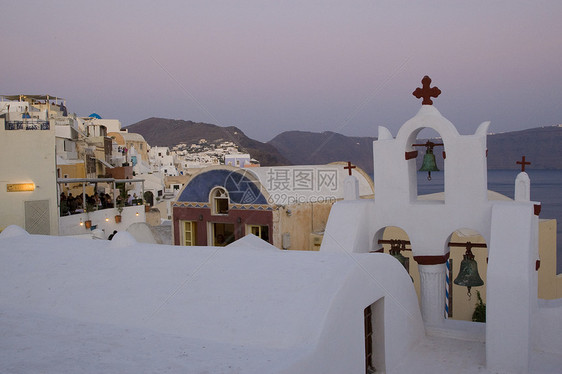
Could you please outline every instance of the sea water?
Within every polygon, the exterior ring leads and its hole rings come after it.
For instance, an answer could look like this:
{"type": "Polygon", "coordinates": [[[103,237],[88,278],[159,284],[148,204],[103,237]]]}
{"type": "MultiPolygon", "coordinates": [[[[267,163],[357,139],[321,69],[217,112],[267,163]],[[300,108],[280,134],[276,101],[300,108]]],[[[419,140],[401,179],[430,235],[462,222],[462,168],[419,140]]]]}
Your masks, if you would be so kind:
{"type": "MultiPolygon", "coordinates": [[[[531,183],[531,200],[536,201],[541,203],[541,212],[539,217],[542,219],[557,219],[557,273],[562,273],[562,170],[527,170],[531,183]]],[[[518,170],[488,170],[488,189],[502,194],[514,199],[514,192],[515,180],[519,172],[518,170]]],[[[444,172],[433,172],[431,181],[427,181],[427,172],[418,172],[418,194],[427,194],[444,191],[443,184],[444,172]]]]}

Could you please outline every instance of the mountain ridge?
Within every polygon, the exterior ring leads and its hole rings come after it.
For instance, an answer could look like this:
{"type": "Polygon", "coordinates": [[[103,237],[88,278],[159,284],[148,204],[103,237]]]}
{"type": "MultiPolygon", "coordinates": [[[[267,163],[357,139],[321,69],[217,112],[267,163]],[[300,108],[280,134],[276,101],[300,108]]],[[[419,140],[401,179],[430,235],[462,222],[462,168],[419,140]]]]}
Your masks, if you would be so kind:
{"type": "MultiPolygon", "coordinates": [[[[324,164],[336,161],[349,161],[367,171],[373,170],[372,143],[377,137],[352,137],[329,131],[317,132],[294,130],[282,132],[267,142],[261,142],[248,137],[236,126],[223,127],[207,123],[152,117],[126,127],[129,131],[141,134],[151,146],[172,146],[182,143],[197,143],[203,137],[210,142],[231,141],[260,162],[262,166],[324,164]]],[[[532,163],[528,168],[541,169],[562,169],[562,125],[553,125],[509,132],[489,134],[487,138],[488,154],[488,169],[517,169],[521,167],[515,163],[524,155],[532,163]]],[[[438,156],[438,166],[442,166],[442,161],[438,156]]],[[[420,161],[425,152],[419,152],[420,161]]]]}
{"type": "MultiPolygon", "coordinates": [[[[557,170],[562,169],[562,125],[555,125],[487,135],[488,161],[488,169],[492,170],[509,169],[519,169],[521,165],[515,164],[524,156],[531,161],[530,168],[539,169],[550,169],[557,170]]],[[[278,135],[270,141],[278,150],[294,164],[322,164],[337,161],[350,161],[365,170],[373,170],[372,141],[377,139],[373,137],[349,137],[332,132],[315,133],[300,131],[287,131],[278,135]],[[327,150],[310,153],[308,149],[316,149],[320,147],[327,150]],[[301,139],[306,139],[306,147],[298,146],[304,141],[301,139]],[[330,135],[328,140],[326,134],[330,135]]],[[[425,152],[420,151],[418,155],[418,165],[420,165],[425,152]]],[[[444,160],[437,156],[437,164],[441,169],[444,160]]]]}

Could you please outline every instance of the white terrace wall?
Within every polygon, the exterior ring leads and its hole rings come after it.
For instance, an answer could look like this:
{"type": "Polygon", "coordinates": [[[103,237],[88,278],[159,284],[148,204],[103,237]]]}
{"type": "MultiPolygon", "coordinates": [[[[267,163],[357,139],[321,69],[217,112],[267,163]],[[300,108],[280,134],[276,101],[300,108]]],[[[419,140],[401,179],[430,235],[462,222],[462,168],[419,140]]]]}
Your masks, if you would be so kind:
{"type": "Polygon", "coordinates": [[[121,213],[121,222],[117,223],[114,217],[119,214],[117,208],[105,209],[95,211],[87,213],[83,213],[60,217],[60,235],[67,236],[91,234],[93,232],[84,226],[84,222],[88,219],[92,221],[92,225],[103,232],[103,238],[107,239],[110,234],[115,230],[119,231],[124,231],[132,224],[138,222],[145,222],[146,218],[145,205],[138,205],[125,207],[121,213]]]}

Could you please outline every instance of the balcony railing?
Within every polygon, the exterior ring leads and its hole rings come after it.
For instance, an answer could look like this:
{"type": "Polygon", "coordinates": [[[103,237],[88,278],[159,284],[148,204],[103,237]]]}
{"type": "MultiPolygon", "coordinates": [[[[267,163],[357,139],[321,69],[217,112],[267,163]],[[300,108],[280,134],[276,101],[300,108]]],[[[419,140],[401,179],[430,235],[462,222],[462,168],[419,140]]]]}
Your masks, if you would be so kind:
{"type": "Polygon", "coordinates": [[[49,121],[34,119],[27,119],[19,121],[5,121],[5,130],[50,130],[50,125],[49,121]]]}
{"type": "Polygon", "coordinates": [[[54,121],[56,126],[67,126],[74,127],[74,120],[70,117],[67,117],[63,118],[55,118],[54,121]]]}

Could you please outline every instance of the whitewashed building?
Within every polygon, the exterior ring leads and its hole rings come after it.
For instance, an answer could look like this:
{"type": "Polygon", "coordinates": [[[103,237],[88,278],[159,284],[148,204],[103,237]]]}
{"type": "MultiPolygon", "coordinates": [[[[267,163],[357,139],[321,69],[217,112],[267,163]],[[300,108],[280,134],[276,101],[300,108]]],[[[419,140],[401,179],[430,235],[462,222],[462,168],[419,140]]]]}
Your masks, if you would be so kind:
{"type": "Polygon", "coordinates": [[[251,159],[250,154],[244,153],[246,154],[238,153],[229,153],[224,156],[224,164],[229,166],[242,167],[240,168],[251,166],[251,159]]]}
{"type": "Polygon", "coordinates": [[[152,171],[160,173],[164,176],[177,176],[178,172],[174,160],[174,155],[168,147],[153,146],[149,148],[148,154],[149,160],[152,167],[152,171]]]}

